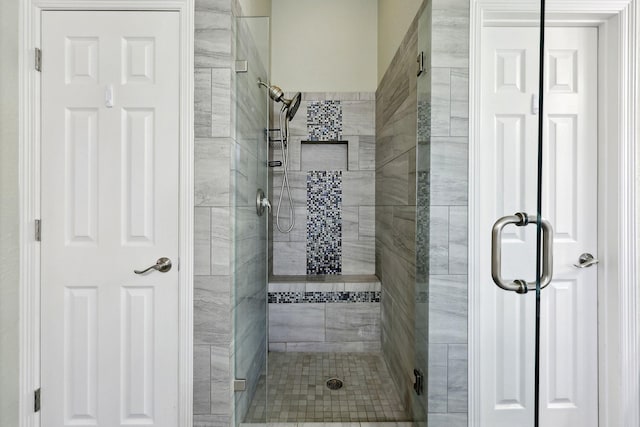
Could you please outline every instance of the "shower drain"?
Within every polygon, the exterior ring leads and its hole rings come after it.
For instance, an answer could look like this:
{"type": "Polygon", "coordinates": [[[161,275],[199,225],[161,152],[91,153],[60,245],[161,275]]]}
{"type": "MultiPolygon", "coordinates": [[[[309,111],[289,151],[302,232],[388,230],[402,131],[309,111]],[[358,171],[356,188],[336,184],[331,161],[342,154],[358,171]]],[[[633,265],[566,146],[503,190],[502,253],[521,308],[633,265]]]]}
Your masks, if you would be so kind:
{"type": "Polygon", "coordinates": [[[338,390],[342,388],[343,386],[343,381],[339,379],[335,378],[330,378],[332,379],[327,380],[326,384],[329,389],[332,390],[338,390]]]}

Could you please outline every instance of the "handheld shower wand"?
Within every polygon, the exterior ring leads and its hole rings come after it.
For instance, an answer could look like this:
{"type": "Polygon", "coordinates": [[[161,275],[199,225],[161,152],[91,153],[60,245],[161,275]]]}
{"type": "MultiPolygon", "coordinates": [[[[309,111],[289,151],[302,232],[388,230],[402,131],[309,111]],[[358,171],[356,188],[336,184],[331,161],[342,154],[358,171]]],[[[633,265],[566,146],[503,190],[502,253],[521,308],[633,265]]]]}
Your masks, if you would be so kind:
{"type": "Polygon", "coordinates": [[[274,85],[270,86],[266,84],[260,78],[257,85],[262,86],[268,89],[270,98],[276,102],[281,102],[283,105],[280,111],[279,119],[280,131],[280,138],[284,170],[280,194],[276,211],[276,225],[279,231],[283,233],[288,233],[292,231],[295,226],[295,209],[290,186],[288,174],[289,160],[288,140],[289,134],[289,123],[294,117],[298,109],[301,102],[301,93],[296,93],[292,99],[288,99],[284,98],[284,91],[279,87],[274,85]],[[289,209],[290,219],[289,224],[286,228],[280,225],[280,212],[285,191],[286,189],[289,205],[289,209]]]}

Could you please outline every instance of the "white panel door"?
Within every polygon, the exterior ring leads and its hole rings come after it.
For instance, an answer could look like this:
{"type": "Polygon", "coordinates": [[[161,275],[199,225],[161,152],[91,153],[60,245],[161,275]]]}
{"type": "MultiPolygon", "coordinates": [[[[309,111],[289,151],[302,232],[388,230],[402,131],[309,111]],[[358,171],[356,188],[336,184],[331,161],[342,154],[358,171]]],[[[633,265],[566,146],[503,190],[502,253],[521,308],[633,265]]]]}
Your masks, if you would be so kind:
{"type": "MultiPolygon", "coordinates": [[[[544,183],[543,188],[543,214],[554,226],[554,280],[542,293],[541,366],[540,388],[541,426],[548,427],[598,426],[597,346],[597,266],[578,270],[573,265],[584,251],[597,255],[597,30],[593,28],[548,28],[546,34],[544,183]]],[[[536,213],[537,137],[538,116],[534,111],[538,88],[538,28],[485,28],[482,34],[481,159],[481,241],[480,270],[482,281],[479,286],[481,329],[480,355],[481,427],[532,426],[534,417],[534,390],[535,294],[520,295],[497,288],[491,279],[490,240],[491,227],[498,218],[518,212],[536,213]]],[[[503,278],[535,281],[535,226],[512,227],[503,232],[503,278]]]]}
{"type": "Polygon", "coordinates": [[[178,13],[168,12],[46,11],[42,15],[42,132],[41,179],[42,240],[41,247],[42,331],[42,427],[142,425],[175,427],[178,423],[178,293],[179,29],[178,13]],[[140,276],[133,271],[153,265],[160,256],[173,260],[173,268],[165,273],[153,270],[140,276]]]}

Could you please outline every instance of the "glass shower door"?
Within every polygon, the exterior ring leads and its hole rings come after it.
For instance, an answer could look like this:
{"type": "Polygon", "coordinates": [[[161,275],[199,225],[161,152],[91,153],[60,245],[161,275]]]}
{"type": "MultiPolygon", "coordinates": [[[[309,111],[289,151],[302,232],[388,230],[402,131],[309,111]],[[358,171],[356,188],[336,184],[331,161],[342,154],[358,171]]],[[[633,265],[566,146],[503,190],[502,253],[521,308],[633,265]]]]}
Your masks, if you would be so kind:
{"type": "Polygon", "coordinates": [[[234,349],[233,353],[235,406],[235,425],[245,422],[259,423],[265,421],[264,413],[259,412],[260,407],[264,408],[266,400],[265,378],[267,366],[267,310],[268,210],[263,206],[259,210],[257,200],[268,197],[267,150],[266,130],[268,122],[268,106],[266,92],[257,85],[258,80],[269,81],[269,17],[247,17],[236,19],[236,37],[235,111],[236,125],[232,156],[234,160],[233,183],[233,238],[234,256],[232,261],[233,269],[233,283],[234,349]],[[254,409],[249,415],[249,409],[255,400],[254,409]]]}

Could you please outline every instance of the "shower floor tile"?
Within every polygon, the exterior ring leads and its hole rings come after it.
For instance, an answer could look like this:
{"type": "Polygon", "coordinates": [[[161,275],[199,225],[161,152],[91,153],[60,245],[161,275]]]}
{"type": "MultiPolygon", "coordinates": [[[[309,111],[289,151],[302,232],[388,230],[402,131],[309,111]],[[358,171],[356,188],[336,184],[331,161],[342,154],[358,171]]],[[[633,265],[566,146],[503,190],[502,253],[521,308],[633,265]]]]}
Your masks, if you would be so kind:
{"type": "Polygon", "coordinates": [[[409,420],[380,353],[269,353],[267,381],[262,375],[245,421],[249,423],[264,422],[266,417],[266,422],[356,422],[360,421],[377,422],[392,422],[409,420]],[[330,390],[325,383],[332,378],[337,378],[343,381],[343,387],[338,390],[330,390]]]}

